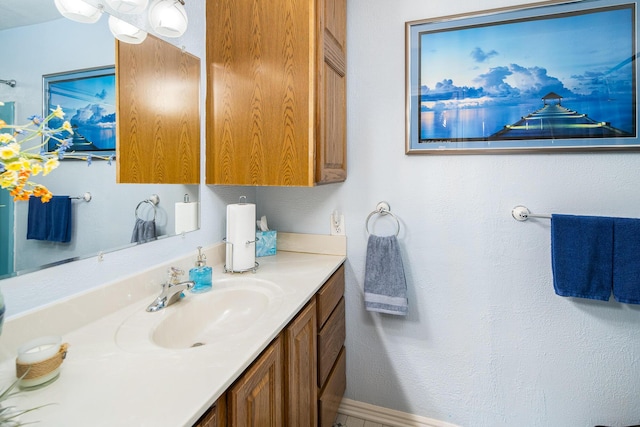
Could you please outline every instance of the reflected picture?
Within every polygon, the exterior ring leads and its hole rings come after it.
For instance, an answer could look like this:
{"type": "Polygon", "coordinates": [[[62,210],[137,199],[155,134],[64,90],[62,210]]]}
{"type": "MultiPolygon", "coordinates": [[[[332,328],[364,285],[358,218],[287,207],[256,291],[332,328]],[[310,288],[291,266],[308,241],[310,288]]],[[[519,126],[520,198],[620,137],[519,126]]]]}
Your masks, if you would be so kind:
{"type": "MultiPolygon", "coordinates": [[[[116,138],[115,71],[113,66],[108,67],[77,71],[44,76],[45,100],[44,116],[59,105],[65,113],[65,119],[70,121],[74,133],[71,140],[72,144],[66,151],[71,152],[97,152],[114,151],[116,138]]],[[[57,141],[50,139],[48,151],[55,151],[57,141]]],[[[63,120],[54,118],[49,122],[53,126],[61,124],[63,120]]]]}

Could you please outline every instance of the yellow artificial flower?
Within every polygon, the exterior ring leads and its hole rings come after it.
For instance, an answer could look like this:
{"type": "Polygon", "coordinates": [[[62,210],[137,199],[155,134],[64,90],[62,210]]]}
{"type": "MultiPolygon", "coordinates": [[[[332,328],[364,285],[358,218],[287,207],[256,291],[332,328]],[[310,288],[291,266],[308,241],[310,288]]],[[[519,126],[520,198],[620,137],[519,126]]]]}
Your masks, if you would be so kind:
{"type": "Polygon", "coordinates": [[[60,106],[58,105],[56,109],[51,109],[52,111],[52,113],[56,118],[63,119],[65,114],[60,106]]]}
{"type": "Polygon", "coordinates": [[[8,170],[0,174],[0,187],[2,188],[6,188],[15,186],[17,183],[18,177],[18,173],[15,171],[12,171],[8,170]]]}
{"type": "Polygon", "coordinates": [[[0,146],[0,159],[4,160],[8,160],[14,158],[18,156],[20,152],[20,145],[14,142],[9,144],[0,146]]]}
{"type": "Polygon", "coordinates": [[[31,165],[31,171],[33,176],[37,175],[43,171],[43,167],[41,163],[39,162],[32,162],[31,165]]]}
{"type": "Polygon", "coordinates": [[[63,130],[68,132],[68,133],[72,134],[74,133],[71,125],[69,121],[65,121],[62,126],[62,128],[63,130]]]}
{"type": "Polygon", "coordinates": [[[43,175],[46,175],[59,166],[59,162],[58,158],[53,157],[55,158],[48,158],[45,164],[44,165],[44,170],[43,175]]]}
{"type": "Polygon", "coordinates": [[[5,133],[0,133],[0,143],[5,144],[15,141],[15,139],[11,134],[5,133]]]}
{"type": "Polygon", "coordinates": [[[25,170],[30,171],[30,165],[31,167],[29,160],[22,158],[15,161],[8,163],[6,163],[5,166],[6,170],[10,171],[14,171],[19,172],[17,171],[25,170]]]}

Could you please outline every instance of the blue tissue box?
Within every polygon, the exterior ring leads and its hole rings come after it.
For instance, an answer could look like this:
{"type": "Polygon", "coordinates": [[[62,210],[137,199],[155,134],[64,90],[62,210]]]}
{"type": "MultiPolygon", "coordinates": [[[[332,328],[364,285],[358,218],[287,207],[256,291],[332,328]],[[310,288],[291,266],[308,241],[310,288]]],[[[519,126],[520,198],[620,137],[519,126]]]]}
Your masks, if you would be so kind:
{"type": "Polygon", "coordinates": [[[273,230],[268,231],[256,231],[256,257],[261,257],[274,255],[276,254],[277,240],[277,231],[273,230]]]}

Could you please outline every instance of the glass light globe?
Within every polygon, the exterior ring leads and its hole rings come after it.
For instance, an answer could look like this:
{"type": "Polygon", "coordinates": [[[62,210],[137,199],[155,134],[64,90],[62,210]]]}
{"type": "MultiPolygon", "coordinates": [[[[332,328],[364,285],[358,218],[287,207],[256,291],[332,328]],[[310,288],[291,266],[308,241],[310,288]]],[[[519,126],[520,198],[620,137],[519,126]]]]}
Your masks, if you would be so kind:
{"type": "Polygon", "coordinates": [[[187,30],[188,20],[185,8],[178,0],[155,0],[150,6],[148,16],[150,25],[155,33],[167,37],[180,37],[187,30]]]}
{"type": "Polygon", "coordinates": [[[140,44],[148,37],[146,32],[129,23],[117,18],[113,16],[110,16],[108,22],[111,33],[119,40],[131,44],[140,44]]]}
{"type": "Polygon", "coordinates": [[[148,0],[106,0],[106,3],[113,9],[118,12],[125,14],[136,14],[142,12],[146,8],[148,4],[148,0]]]}
{"type": "Polygon", "coordinates": [[[101,9],[100,9],[88,4],[81,0],[54,0],[55,5],[59,12],[65,17],[76,22],[87,23],[94,23],[98,21],[101,15],[101,9]]]}

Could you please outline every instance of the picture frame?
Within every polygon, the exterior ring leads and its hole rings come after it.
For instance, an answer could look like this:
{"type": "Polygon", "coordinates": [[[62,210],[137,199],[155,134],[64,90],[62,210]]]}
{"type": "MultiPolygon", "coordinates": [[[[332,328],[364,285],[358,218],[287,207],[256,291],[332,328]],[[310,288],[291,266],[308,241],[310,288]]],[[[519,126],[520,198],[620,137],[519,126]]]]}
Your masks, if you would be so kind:
{"type": "Polygon", "coordinates": [[[637,99],[637,12],[635,2],[615,0],[584,0],[580,1],[548,1],[543,4],[496,9],[477,13],[410,22],[405,23],[406,49],[406,154],[468,154],[576,152],[604,150],[639,150],[637,99]]]}
{"type": "MultiPolygon", "coordinates": [[[[64,119],[55,117],[50,120],[49,127],[54,129],[60,127],[64,120],[68,120],[74,132],[72,136],[72,144],[65,152],[86,156],[94,154],[99,158],[106,158],[115,154],[116,142],[116,94],[115,65],[43,75],[43,118],[48,115],[59,106],[65,114],[64,119]]],[[[47,151],[52,152],[57,149],[58,141],[52,138],[48,141],[47,151]]]]}

